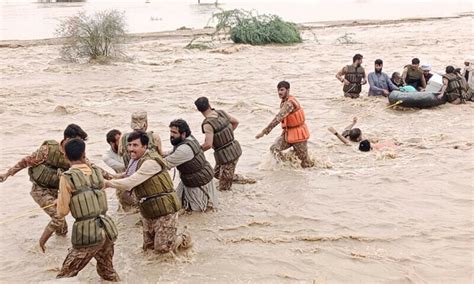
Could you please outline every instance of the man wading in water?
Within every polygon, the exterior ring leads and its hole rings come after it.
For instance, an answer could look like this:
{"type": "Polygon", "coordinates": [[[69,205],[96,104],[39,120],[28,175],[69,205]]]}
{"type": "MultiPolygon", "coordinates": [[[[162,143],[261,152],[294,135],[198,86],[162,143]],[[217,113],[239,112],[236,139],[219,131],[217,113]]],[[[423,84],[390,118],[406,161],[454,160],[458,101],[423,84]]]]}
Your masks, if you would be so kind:
{"type": "Polygon", "coordinates": [[[282,134],[277,139],[270,149],[273,155],[277,157],[277,159],[283,160],[282,152],[292,146],[297,156],[301,161],[301,166],[305,168],[314,166],[314,164],[309,158],[307,147],[307,141],[310,136],[308,128],[305,122],[304,110],[294,96],[290,96],[290,84],[285,81],[280,81],[277,86],[278,94],[281,101],[279,112],[266,128],[256,135],[256,140],[270,133],[274,127],[281,123],[283,130],[282,134]]]}
{"type": "MultiPolygon", "coordinates": [[[[155,151],[162,156],[162,146],[160,136],[152,131],[147,131],[148,127],[147,112],[140,111],[138,112],[134,112],[131,117],[131,129],[134,131],[143,131],[148,138],[147,150],[155,151]]],[[[127,149],[128,144],[127,140],[130,133],[126,133],[121,136],[118,145],[118,153],[123,159],[125,169],[124,176],[130,176],[133,172],[133,170],[136,166],[137,161],[132,161],[127,149]]],[[[133,193],[122,189],[117,189],[116,194],[122,208],[125,212],[135,211],[137,207],[137,200],[133,193]]]]}
{"type": "Polygon", "coordinates": [[[75,220],[71,237],[72,247],[68,252],[57,278],[74,277],[94,258],[97,260],[96,269],[102,279],[110,281],[120,281],[119,277],[113,266],[114,244],[118,234],[116,226],[110,217],[106,215],[108,207],[106,194],[104,190],[104,180],[100,171],[97,167],[86,164],[85,151],[85,143],[80,139],[73,139],[65,144],[65,153],[71,164],[71,168],[60,177],[59,192],[57,202],[57,214],[63,218],[71,212],[75,220]]]}
{"type": "Polygon", "coordinates": [[[255,180],[243,177],[235,174],[235,169],[242,152],[239,142],[234,137],[234,131],[239,124],[238,120],[224,111],[211,108],[209,101],[206,97],[200,97],[195,101],[195,105],[205,118],[202,124],[202,131],[205,135],[205,141],[201,146],[204,152],[212,147],[214,150],[214,155],[216,164],[214,170],[214,177],[219,180],[219,191],[225,191],[230,190],[233,183],[255,183],[255,180]]]}
{"type": "Polygon", "coordinates": [[[362,89],[362,85],[366,84],[367,82],[364,68],[361,66],[363,58],[362,54],[356,54],[353,58],[353,65],[348,65],[344,67],[336,74],[336,78],[344,85],[343,88],[344,96],[351,98],[358,98],[362,89]]]}
{"type": "Polygon", "coordinates": [[[105,182],[106,187],[118,188],[122,190],[133,191],[138,199],[138,206],[142,217],[143,229],[143,250],[153,250],[158,253],[166,253],[177,250],[179,248],[188,248],[192,245],[190,236],[187,232],[177,235],[178,217],[178,212],[181,208],[181,203],[177,194],[173,186],[173,182],[166,168],[166,165],[159,153],[148,149],[149,141],[148,135],[144,132],[140,131],[134,131],[128,135],[127,139],[128,145],[128,150],[131,159],[130,163],[136,165],[128,171],[132,174],[122,179],[118,179],[105,182]]]}
{"type": "Polygon", "coordinates": [[[213,181],[214,171],[212,167],[206,159],[203,151],[198,141],[192,136],[191,131],[187,122],[181,119],[177,119],[172,121],[169,126],[170,130],[170,141],[173,146],[173,150],[165,155],[164,161],[168,170],[175,167],[179,170],[181,181],[176,190],[179,197],[185,210],[190,211],[199,211],[203,212],[210,208],[216,208],[218,200],[217,196],[217,192],[213,181]]]}
{"type": "Polygon", "coordinates": [[[33,184],[30,194],[36,203],[41,207],[48,207],[43,209],[51,218],[42,235],[39,242],[40,246],[43,250],[46,242],[53,233],[57,235],[63,236],[67,235],[68,227],[65,219],[57,214],[56,206],[51,206],[57,198],[59,186],[60,174],[70,168],[70,164],[64,153],[64,146],[70,139],[77,138],[87,140],[87,133],[75,124],[70,124],[65,129],[63,135],[63,139],[60,143],[54,140],[48,140],[44,141],[38,150],[22,159],[5,173],[0,175],[0,182],[4,182],[8,177],[13,175],[25,168],[28,168],[28,173],[33,184]]]}

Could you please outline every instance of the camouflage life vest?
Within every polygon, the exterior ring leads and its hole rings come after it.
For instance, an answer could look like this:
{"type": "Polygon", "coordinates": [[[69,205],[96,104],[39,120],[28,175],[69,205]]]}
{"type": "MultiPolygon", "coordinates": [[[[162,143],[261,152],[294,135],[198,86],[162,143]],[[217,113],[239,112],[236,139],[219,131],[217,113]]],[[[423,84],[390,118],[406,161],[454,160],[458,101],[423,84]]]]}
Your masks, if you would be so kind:
{"type": "Polygon", "coordinates": [[[194,157],[190,160],[176,167],[180,173],[181,180],[185,186],[192,187],[199,187],[208,184],[213,178],[214,172],[212,167],[206,159],[203,151],[200,145],[196,139],[192,136],[186,138],[183,142],[176,146],[175,149],[183,145],[188,145],[192,149],[194,157]]]}
{"type": "Polygon", "coordinates": [[[143,217],[149,219],[153,219],[177,212],[181,209],[181,204],[176,192],[174,190],[173,183],[168,171],[166,171],[164,162],[159,154],[155,151],[148,151],[139,159],[137,166],[137,170],[141,167],[146,160],[154,160],[164,169],[139,185],[133,188],[135,194],[139,202],[139,208],[143,217]]]}
{"type": "Polygon", "coordinates": [[[45,162],[36,166],[31,167],[28,169],[28,173],[32,182],[40,186],[48,188],[57,189],[59,188],[59,181],[61,173],[69,169],[69,162],[62,151],[60,145],[57,141],[51,140],[43,142],[42,146],[47,145],[48,147],[48,153],[47,158],[45,162]]]}
{"type": "Polygon", "coordinates": [[[346,67],[347,71],[343,77],[351,83],[347,85],[344,85],[343,90],[346,93],[350,93],[359,94],[361,91],[362,87],[361,82],[362,80],[365,76],[365,71],[363,67],[362,66],[356,67],[353,65],[347,65],[346,67]]]}
{"type": "Polygon", "coordinates": [[[465,93],[463,84],[462,77],[457,75],[453,73],[449,73],[451,74],[446,74],[442,77],[448,80],[448,84],[445,93],[448,100],[450,102],[454,101],[459,98],[464,99],[464,93],[465,93]]]}
{"type": "Polygon", "coordinates": [[[71,242],[74,248],[88,247],[100,244],[104,241],[104,237],[106,236],[113,241],[117,240],[118,232],[116,226],[112,219],[106,215],[107,209],[108,211],[106,192],[103,190],[104,180],[99,169],[92,165],[92,176],[87,176],[79,169],[73,168],[64,173],[68,182],[74,189],[70,203],[70,210],[72,215],[75,219],[73,226],[71,242]]]}
{"type": "Polygon", "coordinates": [[[225,112],[218,110],[214,110],[218,115],[218,117],[208,117],[203,121],[202,126],[202,130],[204,134],[204,125],[209,124],[213,129],[214,134],[213,139],[213,143],[214,155],[217,166],[218,165],[226,164],[236,160],[241,156],[242,152],[241,146],[238,141],[234,139],[234,134],[232,126],[230,119],[225,112]]]}

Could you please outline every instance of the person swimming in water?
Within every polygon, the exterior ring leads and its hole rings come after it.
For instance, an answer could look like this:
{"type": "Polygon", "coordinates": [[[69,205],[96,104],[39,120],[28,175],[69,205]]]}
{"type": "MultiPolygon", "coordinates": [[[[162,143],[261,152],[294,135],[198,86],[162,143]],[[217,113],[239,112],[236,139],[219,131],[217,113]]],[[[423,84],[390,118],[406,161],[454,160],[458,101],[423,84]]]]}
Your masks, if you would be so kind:
{"type": "Polygon", "coordinates": [[[329,127],[328,130],[338,138],[342,142],[346,145],[351,145],[352,142],[359,143],[358,149],[363,152],[368,152],[372,150],[380,150],[397,147],[397,144],[389,140],[378,143],[372,143],[362,135],[362,132],[360,128],[354,128],[354,127],[358,120],[357,117],[354,117],[352,123],[346,127],[342,133],[338,133],[334,127],[329,127]]]}

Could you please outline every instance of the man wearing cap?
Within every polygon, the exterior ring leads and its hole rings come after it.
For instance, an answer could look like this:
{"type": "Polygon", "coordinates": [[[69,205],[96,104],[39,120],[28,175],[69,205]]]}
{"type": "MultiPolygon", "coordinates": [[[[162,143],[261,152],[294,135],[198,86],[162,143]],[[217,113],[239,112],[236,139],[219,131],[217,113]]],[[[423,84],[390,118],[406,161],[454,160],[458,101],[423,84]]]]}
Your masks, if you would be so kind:
{"type": "MultiPolygon", "coordinates": [[[[144,132],[148,138],[148,142],[147,149],[151,151],[156,151],[161,157],[162,153],[162,148],[160,136],[152,131],[147,131],[148,125],[147,116],[147,112],[141,111],[132,113],[131,120],[131,129],[134,131],[140,131],[144,132]]],[[[119,141],[118,150],[118,154],[123,158],[125,169],[123,176],[127,177],[132,175],[136,171],[138,160],[131,159],[130,154],[127,149],[127,140],[130,134],[131,133],[122,134],[122,135],[119,141]]],[[[123,210],[128,211],[137,206],[137,201],[135,197],[131,191],[122,190],[121,188],[117,188],[117,196],[121,196],[119,199],[123,210]]]]}
{"type": "Polygon", "coordinates": [[[426,65],[422,65],[421,68],[423,72],[423,75],[425,79],[426,84],[427,84],[429,80],[429,79],[434,75],[430,73],[431,69],[431,66],[427,64],[426,65]]]}
{"type": "MultiPolygon", "coordinates": [[[[152,131],[147,131],[148,125],[147,116],[147,112],[140,111],[132,113],[131,120],[131,129],[134,131],[141,131],[145,132],[149,139],[148,145],[148,149],[157,151],[162,156],[162,148],[160,136],[152,131]]],[[[125,166],[128,171],[130,160],[130,156],[127,150],[127,138],[129,133],[122,135],[119,143],[119,147],[118,154],[123,157],[125,166]]]]}
{"type": "Polygon", "coordinates": [[[185,230],[183,233],[177,234],[178,222],[178,211],[182,208],[181,202],[174,188],[173,183],[162,157],[157,151],[153,151],[148,148],[149,142],[148,136],[145,132],[139,131],[134,131],[127,136],[127,145],[132,161],[138,161],[130,165],[133,165],[133,172],[130,176],[105,182],[105,187],[111,187],[127,191],[133,191],[139,201],[138,206],[142,217],[143,229],[143,250],[153,250],[158,253],[162,254],[177,250],[181,248],[185,249],[192,246],[192,242],[190,234],[185,230]]]}

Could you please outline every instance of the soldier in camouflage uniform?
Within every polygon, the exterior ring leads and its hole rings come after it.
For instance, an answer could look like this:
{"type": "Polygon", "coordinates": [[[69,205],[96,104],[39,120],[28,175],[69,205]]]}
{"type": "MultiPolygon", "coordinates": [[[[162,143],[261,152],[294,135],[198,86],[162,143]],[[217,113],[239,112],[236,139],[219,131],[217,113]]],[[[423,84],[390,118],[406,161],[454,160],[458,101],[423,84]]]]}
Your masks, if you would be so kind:
{"type": "MultiPolygon", "coordinates": [[[[34,200],[41,208],[52,204],[57,199],[59,184],[59,177],[61,173],[69,169],[69,162],[66,158],[63,151],[63,147],[66,142],[73,138],[87,139],[87,134],[78,125],[70,124],[64,131],[64,138],[60,143],[53,140],[48,140],[43,143],[38,150],[22,159],[5,173],[0,175],[0,182],[4,182],[8,177],[14,175],[21,170],[25,168],[29,168],[28,173],[33,184],[30,194],[34,200]]],[[[43,248],[47,240],[46,235],[53,232],[62,236],[66,235],[68,228],[65,219],[57,214],[55,205],[54,206],[43,209],[51,218],[40,240],[40,246],[43,248]]]]}
{"type": "Polygon", "coordinates": [[[177,250],[179,248],[189,248],[192,244],[190,235],[187,232],[177,235],[178,217],[178,212],[181,208],[181,203],[173,186],[173,183],[160,154],[156,151],[150,151],[147,147],[149,138],[145,132],[140,131],[136,131],[129,134],[127,139],[130,158],[130,165],[135,165],[129,169],[131,174],[127,177],[105,182],[106,186],[130,191],[133,190],[138,200],[139,209],[142,217],[143,227],[143,250],[151,249],[158,253],[166,253],[177,250]]]}
{"type": "Polygon", "coordinates": [[[85,143],[79,139],[72,139],[65,146],[66,155],[72,167],[61,176],[57,204],[57,215],[64,218],[70,211],[75,220],[71,239],[72,247],[68,253],[56,278],[75,277],[94,257],[97,261],[96,268],[102,279],[110,281],[120,281],[119,277],[113,266],[114,244],[118,234],[116,226],[110,217],[106,215],[108,209],[106,194],[104,190],[104,181],[101,171],[97,167],[86,164],[85,151],[85,143]]]}
{"type": "Polygon", "coordinates": [[[284,159],[282,151],[293,147],[295,153],[300,160],[303,168],[311,167],[315,164],[309,158],[307,146],[307,141],[309,138],[309,131],[305,121],[305,117],[303,109],[295,98],[289,94],[290,88],[290,84],[285,81],[280,81],[277,86],[278,93],[281,100],[281,104],[279,112],[266,128],[256,135],[257,139],[269,134],[271,130],[281,123],[283,130],[282,134],[277,139],[274,144],[270,148],[270,150],[275,157],[280,160],[284,159]]]}
{"type": "Polygon", "coordinates": [[[201,146],[204,151],[214,148],[214,155],[216,163],[214,170],[215,174],[214,177],[219,180],[219,191],[225,191],[230,190],[233,182],[239,180],[238,176],[235,174],[235,170],[238,160],[242,153],[242,150],[238,141],[234,139],[234,131],[237,127],[239,123],[237,119],[231,116],[224,111],[211,108],[209,101],[206,97],[200,97],[194,102],[197,108],[205,118],[202,124],[202,130],[205,135],[205,141],[201,146]]]}

